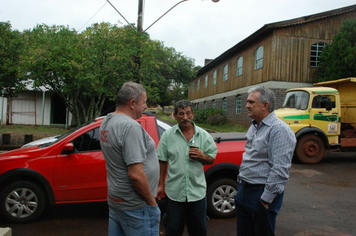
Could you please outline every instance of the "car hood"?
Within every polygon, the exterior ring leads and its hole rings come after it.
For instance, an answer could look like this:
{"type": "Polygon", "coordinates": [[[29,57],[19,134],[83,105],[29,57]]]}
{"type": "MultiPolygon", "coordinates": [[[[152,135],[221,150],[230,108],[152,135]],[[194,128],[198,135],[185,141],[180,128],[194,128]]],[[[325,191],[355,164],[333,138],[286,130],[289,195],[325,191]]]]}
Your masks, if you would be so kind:
{"type": "Polygon", "coordinates": [[[0,154],[0,161],[12,159],[29,158],[37,157],[40,156],[43,149],[36,146],[29,146],[31,147],[20,148],[9,151],[8,151],[1,153],[0,154]]]}

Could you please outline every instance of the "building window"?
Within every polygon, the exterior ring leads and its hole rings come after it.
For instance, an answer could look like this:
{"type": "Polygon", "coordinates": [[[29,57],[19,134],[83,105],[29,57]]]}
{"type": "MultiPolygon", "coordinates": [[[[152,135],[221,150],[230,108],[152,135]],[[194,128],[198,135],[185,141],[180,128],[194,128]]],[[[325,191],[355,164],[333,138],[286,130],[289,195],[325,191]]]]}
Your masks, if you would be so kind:
{"type": "Polygon", "coordinates": [[[195,106],[196,109],[199,109],[199,103],[196,103],[195,106]]]}
{"type": "Polygon", "coordinates": [[[201,90],[200,89],[200,79],[198,79],[197,84],[197,91],[201,90]]]}
{"type": "Polygon", "coordinates": [[[237,95],[236,98],[236,114],[242,113],[241,112],[241,95],[237,95]]]}
{"type": "Polygon", "coordinates": [[[205,100],[203,108],[206,109],[207,107],[206,101],[205,100]]]}
{"type": "Polygon", "coordinates": [[[217,77],[217,72],[218,71],[214,70],[213,75],[213,85],[216,85],[217,77]]]}
{"type": "Polygon", "coordinates": [[[224,66],[224,70],[223,81],[227,81],[228,79],[228,64],[225,64],[224,66]]]}
{"type": "Polygon", "coordinates": [[[225,113],[227,109],[227,100],[225,96],[223,99],[222,105],[222,109],[225,113]]]}
{"type": "Polygon", "coordinates": [[[205,88],[209,87],[208,86],[208,75],[205,75],[205,88]]]}
{"type": "Polygon", "coordinates": [[[318,67],[318,66],[320,62],[320,56],[325,46],[325,43],[316,43],[311,46],[310,66],[311,67],[318,67]]]}
{"type": "Polygon", "coordinates": [[[259,69],[263,67],[263,46],[259,46],[261,47],[258,47],[255,53],[255,70],[259,69]]]}
{"type": "Polygon", "coordinates": [[[216,104],[215,100],[212,100],[212,108],[215,108],[216,104]]]}
{"type": "Polygon", "coordinates": [[[237,61],[237,69],[236,76],[241,76],[242,74],[243,68],[242,70],[243,66],[243,57],[239,57],[237,61]]]}
{"type": "Polygon", "coordinates": [[[195,82],[193,82],[192,85],[192,92],[194,92],[195,84],[195,82]]]}

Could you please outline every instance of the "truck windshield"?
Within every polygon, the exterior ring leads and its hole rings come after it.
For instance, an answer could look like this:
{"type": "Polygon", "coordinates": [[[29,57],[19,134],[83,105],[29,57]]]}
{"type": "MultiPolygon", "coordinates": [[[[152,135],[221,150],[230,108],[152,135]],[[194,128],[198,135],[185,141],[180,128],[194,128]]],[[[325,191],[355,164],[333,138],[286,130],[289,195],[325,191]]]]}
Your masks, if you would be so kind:
{"type": "Polygon", "coordinates": [[[306,110],[308,108],[309,100],[309,93],[305,91],[291,91],[286,94],[285,100],[283,104],[283,108],[293,108],[302,110],[306,110]]]}

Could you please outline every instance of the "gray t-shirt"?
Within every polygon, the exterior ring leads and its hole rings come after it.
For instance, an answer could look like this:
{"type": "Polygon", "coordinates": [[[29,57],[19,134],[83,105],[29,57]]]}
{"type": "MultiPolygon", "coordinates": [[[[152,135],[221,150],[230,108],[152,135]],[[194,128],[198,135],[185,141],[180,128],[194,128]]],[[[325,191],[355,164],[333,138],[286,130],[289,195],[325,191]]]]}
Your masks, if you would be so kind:
{"type": "Polygon", "coordinates": [[[159,178],[159,165],[155,147],[155,143],[153,140],[138,122],[126,115],[120,114],[109,114],[103,121],[100,128],[101,139],[100,141],[102,150],[106,163],[108,194],[108,205],[121,211],[128,210],[134,210],[144,207],[146,204],[145,200],[137,193],[132,185],[128,176],[128,166],[137,163],[143,163],[144,171],[148,179],[151,192],[154,197],[156,195],[159,178]],[[123,200],[124,201],[113,201],[111,198],[123,200]]]}

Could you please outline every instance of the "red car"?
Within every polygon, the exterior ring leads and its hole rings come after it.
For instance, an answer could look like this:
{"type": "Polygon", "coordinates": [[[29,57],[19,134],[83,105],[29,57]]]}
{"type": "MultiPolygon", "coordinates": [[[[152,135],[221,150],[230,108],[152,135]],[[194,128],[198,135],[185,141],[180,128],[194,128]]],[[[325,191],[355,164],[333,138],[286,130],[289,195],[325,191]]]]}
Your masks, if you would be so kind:
{"type": "MultiPolygon", "coordinates": [[[[61,136],[34,142],[29,146],[0,154],[0,214],[6,221],[21,223],[33,221],[41,215],[48,204],[74,203],[103,201],[107,201],[106,168],[99,141],[99,129],[103,116],[88,124],[61,136]]],[[[222,217],[235,216],[234,196],[236,192],[238,171],[244,149],[245,140],[228,139],[224,140],[217,136],[216,141],[219,150],[214,164],[205,166],[205,174],[208,187],[207,192],[208,210],[211,215],[222,217]]],[[[138,120],[158,146],[160,136],[169,126],[156,120],[152,113],[146,113],[138,120]]]]}
{"type": "MultiPolygon", "coordinates": [[[[34,220],[40,216],[48,203],[52,204],[84,202],[106,201],[107,197],[106,171],[105,162],[101,151],[99,139],[99,128],[103,118],[99,118],[94,121],[86,125],[61,136],[53,142],[47,143],[40,145],[26,147],[10,151],[0,154],[0,214],[7,220],[13,222],[28,222],[34,220]]],[[[160,135],[165,129],[157,125],[155,117],[146,112],[142,117],[138,120],[158,145],[160,135]]]]}

